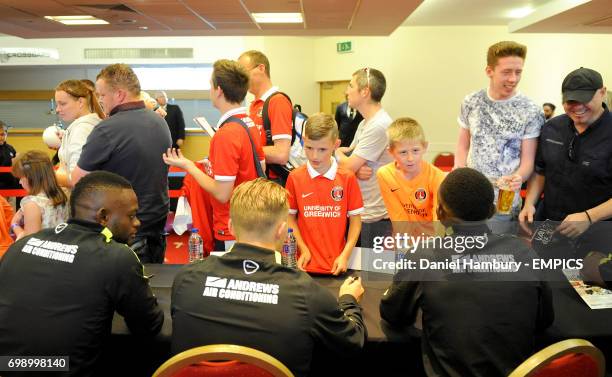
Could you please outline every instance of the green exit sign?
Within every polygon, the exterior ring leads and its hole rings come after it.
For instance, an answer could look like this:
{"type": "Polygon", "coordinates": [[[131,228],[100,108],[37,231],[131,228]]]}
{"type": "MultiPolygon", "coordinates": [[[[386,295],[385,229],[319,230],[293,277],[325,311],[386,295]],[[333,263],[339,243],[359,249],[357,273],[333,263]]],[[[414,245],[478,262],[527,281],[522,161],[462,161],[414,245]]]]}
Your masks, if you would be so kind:
{"type": "Polygon", "coordinates": [[[347,53],[352,52],[352,42],[350,41],[346,41],[344,42],[338,42],[337,45],[337,52],[340,53],[347,53]]]}

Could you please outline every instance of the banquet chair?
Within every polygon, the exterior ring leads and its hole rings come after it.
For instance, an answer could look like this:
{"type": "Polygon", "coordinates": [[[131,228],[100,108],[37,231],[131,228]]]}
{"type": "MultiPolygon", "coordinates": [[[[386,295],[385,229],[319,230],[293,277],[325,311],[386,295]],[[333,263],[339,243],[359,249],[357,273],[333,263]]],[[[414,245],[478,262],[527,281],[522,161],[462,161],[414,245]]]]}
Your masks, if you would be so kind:
{"type": "Polygon", "coordinates": [[[534,354],[517,367],[508,377],[603,377],[605,372],[605,359],[603,353],[596,347],[588,341],[581,339],[568,339],[549,346],[534,354]]]}
{"type": "Polygon", "coordinates": [[[454,154],[449,152],[442,152],[437,155],[433,160],[433,165],[440,168],[445,168],[449,170],[454,166],[454,154]]]}
{"type": "Polygon", "coordinates": [[[292,372],[277,359],[265,353],[252,348],[242,346],[225,344],[217,344],[192,348],[176,355],[169,359],[156,370],[152,377],[230,377],[293,377],[292,372]]]}

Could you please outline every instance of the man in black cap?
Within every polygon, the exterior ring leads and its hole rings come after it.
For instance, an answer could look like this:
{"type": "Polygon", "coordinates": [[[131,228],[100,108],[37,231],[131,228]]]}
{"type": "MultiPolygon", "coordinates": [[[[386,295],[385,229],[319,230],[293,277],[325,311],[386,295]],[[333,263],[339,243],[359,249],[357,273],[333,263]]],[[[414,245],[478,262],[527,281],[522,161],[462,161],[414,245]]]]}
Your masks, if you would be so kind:
{"type": "MultiPolygon", "coordinates": [[[[568,74],[562,84],[563,106],[566,114],[551,119],[543,129],[539,141],[535,164],[535,173],[530,180],[524,207],[519,216],[520,221],[528,221],[549,219],[562,222],[557,230],[567,237],[593,240],[588,234],[606,234],[596,230],[605,227],[605,224],[594,224],[612,217],[612,116],[604,102],[607,92],[601,75],[592,69],[580,68],[568,74]],[[535,203],[544,191],[543,207],[536,217],[535,203]]],[[[600,250],[602,243],[598,242],[596,247],[590,243],[586,250],[600,250]]]]}

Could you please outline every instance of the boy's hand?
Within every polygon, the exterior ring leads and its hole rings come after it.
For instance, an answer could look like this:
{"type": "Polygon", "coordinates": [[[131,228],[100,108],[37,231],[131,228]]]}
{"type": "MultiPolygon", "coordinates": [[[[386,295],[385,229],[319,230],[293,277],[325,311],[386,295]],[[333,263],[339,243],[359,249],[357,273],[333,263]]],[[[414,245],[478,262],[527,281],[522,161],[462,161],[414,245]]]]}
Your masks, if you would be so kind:
{"type": "Polygon", "coordinates": [[[373,174],[373,169],[366,164],[364,164],[357,170],[356,175],[358,179],[363,180],[368,180],[373,174]]]}
{"type": "Polygon", "coordinates": [[[187,170],[194,163],[183,156],[181,151],[173,148],[168,148],[167,152],[162,155],[164,162],[168,165],[178,167],[187,170]]]}
{"type": "Polygon", "coordinates": [[[341,274],[347,271],[347,259],[343,255],[339,255],[335,260],[332,267],[331,273],[336,276],[341,274]]]}
{"type": "Polygon", "coordinates": [[[337,148],[337,150],[338,151],[346,155],[346,154],[350,152],[350,147],[341,147],[337,148]]]}
{"type": "Polygon", "coordinates": [[[300,255],[300,256],[297,262],[297,265],[299,269],[305,271],[306,266],[307,266],[311,259],[311,255],[309,251],[303,252],[301,250],[300,255]]]}
{"type": "Polygon", "coordinates": [[[341,286],[339,290],[339,297],[344,296],[342,295],[348,294],[352,296],[359,302],[364,293],[364,289],[360,281],[359,277],[348,277],[341,286]]]}

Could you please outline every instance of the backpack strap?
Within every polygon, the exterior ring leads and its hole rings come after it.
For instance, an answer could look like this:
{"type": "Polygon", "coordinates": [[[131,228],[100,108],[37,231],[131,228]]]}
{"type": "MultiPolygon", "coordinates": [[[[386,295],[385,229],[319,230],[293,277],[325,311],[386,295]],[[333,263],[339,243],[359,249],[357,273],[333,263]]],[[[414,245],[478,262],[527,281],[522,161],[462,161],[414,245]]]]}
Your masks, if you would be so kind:
{"type": "MultiPolygon", "coordinates": [[[[278,94],[280,94],[286,97],[290,104],[291,107],[293,105],[289,96],[283,92],[278,91],[271,94],[264,102],[262,111],[263,127],[265,132],[266,138],[266,146],[270,146],[273,145],[271,130],[271,122],[269,116],[269,103],[272,97],[278,94]]],[[[296,110],[292,108],[292,112],[291,125],[292,126],[291,133],[291,145],[293,145],[295,138],[294,122],[295,118],[296,110]]]]}
{"type": "Polygon", "coordinates": [[[250,141],[251,146],[254,158],[255,167],[258,177],[267,178],[266,175],[261,166],[254,142],[250,133],[249,128],[243,120],[235,116],[231,116],[222,123],[219,128],[220,128],[227,123],[232,122],[240,124],[246,132],[250,141]]]}

